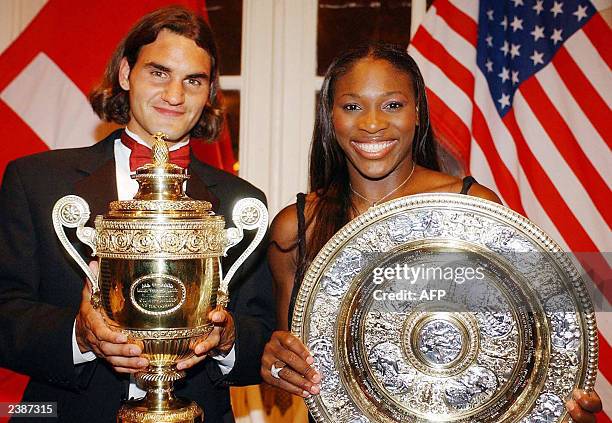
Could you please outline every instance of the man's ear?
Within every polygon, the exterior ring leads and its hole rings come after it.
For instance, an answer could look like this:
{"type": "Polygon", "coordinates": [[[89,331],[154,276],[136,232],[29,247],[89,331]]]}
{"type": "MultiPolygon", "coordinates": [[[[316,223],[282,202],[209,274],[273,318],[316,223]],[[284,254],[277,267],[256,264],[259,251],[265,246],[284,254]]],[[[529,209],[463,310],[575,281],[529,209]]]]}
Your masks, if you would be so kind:
{"type": "Polygon", "coordinates": [[[119,68],[119,83],[122,88],[127,91],[129,91],[130,87],[129,81],[130,67],[125,57],[124,56],[121,60],[119,68]]]}

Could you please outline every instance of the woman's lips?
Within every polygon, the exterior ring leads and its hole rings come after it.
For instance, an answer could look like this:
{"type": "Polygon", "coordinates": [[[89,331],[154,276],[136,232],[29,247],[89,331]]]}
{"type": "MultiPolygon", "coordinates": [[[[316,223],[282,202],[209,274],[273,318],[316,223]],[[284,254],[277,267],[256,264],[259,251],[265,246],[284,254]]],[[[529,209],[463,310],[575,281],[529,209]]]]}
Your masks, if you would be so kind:
{"type": "Polygon", "coordinates": [[[358,141],[354,140],[350,142],[359,154],[365,158],[370,159],[375,159],[380,158],[386,155],[393,147],[398,141],[395,139],[390,140],[370,141],[358,141]]]}

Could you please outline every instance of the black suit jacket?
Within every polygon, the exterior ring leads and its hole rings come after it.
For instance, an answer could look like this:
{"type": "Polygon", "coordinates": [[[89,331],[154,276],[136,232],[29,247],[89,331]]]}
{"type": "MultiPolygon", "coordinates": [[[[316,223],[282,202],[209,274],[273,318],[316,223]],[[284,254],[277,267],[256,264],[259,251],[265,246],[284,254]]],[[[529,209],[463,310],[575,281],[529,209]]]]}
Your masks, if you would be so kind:
{"type": "MultiPolygon", "coordinates": [[[[89,203],[92,218],[105,212],[110,201],[117,199],[114,154],[114,141],[121,132],[116,132],[94,146],[84,148],[50,151],[12,161],[7,167],[0,192],[0,366],[31,376],[22,401],[57,401],[61,421],[72,422],[86,421],[99,422],[112,422],[120,402],[127,395],[128,377],[115,373],[103,359],[75,366],[72,360],[72,329],[79,307],[84,279],[82,272],[64,251],[53,229],[51,214],[54,203],[65,194],[78,194],[89,203]]],[[[235,367],[224,377],[214,359],[208,359],[188,371],[187,381],[178,387],[178,394],[196,401],[203,407],[207,422],[232,421],[228,385],[258,384],[260,360],[264,345],[275,325],[271,283],[264,252],[266,243],[265,239],[234,277],[230,285],[230,309],[234,316],[237,333],[235,367]]],[[[226,225],[230,225],[231,209],[237,200],[244,197],[255,197],[265,202],[264,194],[244,180],[209,166],[192,157],[187,192],[191,197],[210,201],[216,213],[226,216],[226,225]]],[[[245,235],[245,239],[222,259],[222,265],[226,270],[246,247],[253,236],[245,235]]],[[[92,253],[74,237],[74,244],[85,258],[92,253]]]]}

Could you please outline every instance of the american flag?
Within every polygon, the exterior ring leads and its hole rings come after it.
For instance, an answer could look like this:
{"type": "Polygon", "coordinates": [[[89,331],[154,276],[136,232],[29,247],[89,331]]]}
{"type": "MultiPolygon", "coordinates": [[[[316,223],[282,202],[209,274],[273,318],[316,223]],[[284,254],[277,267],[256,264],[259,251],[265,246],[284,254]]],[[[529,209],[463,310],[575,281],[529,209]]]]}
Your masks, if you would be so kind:
{"type": "MultiPolygon", "coordinates": [[[[514,0],[510,1],[436,0],[412,40],[409,51],[421,68],[425,79],[433,126],[438,139],[480,183],[494,189],[509,207],[528,217],[542,228],[567,251],[576,252],[597,287],[595,302],[599,309],[611,310],[612,286],[610,267],[603,254],[612,252],[612,197],[610,187],[612,183],[612,115],[611,111],[612,95],[612,31],[604,16],[612,14],[612,1],[514,0]]],[[[598,316],[600,352],[600,369],[595,387],[603,401],[605,414],[600,420],[609,422],[612,415],[612,319],[601,312],[598,316]]]]}

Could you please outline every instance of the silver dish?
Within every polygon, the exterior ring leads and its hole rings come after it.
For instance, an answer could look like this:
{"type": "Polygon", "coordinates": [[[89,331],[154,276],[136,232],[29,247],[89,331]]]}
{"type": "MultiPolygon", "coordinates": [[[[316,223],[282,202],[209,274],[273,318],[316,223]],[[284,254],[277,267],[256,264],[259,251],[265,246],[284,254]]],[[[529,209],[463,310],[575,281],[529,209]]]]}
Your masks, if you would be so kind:
{"type": "Polygon", "coordinates": [[[422,194],[394,200],[378,206],[350,222],[326,244],[307,271],[294,307],[292,330],[308,347],[323,378],[321,394],[305,400],[315,421],[354,422],[560,422],[568,415],[563,404],[575,387],[592,389],[596,377],[598,352],[595,314],[583,280],[571,257],[532,222],[507,208],[488,201],[459,194],[422,194]]]}

